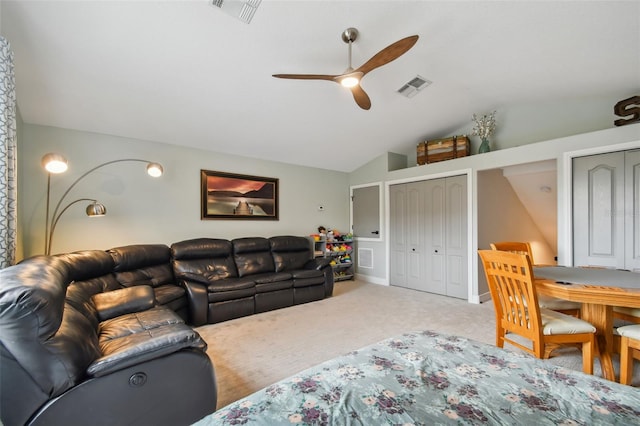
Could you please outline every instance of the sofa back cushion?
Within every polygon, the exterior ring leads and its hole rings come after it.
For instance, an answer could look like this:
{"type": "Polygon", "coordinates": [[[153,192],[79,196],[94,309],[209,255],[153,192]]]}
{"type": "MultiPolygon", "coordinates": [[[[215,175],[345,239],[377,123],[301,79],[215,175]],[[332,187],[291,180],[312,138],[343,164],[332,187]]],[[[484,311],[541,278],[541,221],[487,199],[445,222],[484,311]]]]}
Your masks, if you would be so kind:
{"type": "Polygon", "coordinates": [[[199,238],[175,243],[171,245],[171,253],[173,269],[176,279],[183,279],[204,278],[208,281],[215,281],[221,279],[239,277],[234,262],[231,242],[227,240],[221,239],[199,238]]]}
{"type": "Polygon", "coordinates": [[[271,272],[275,272],[275,267],[272,255],[270,242],[267,238],[257,237],[249,237],[245,238],[240,238],[232,240],[234,257],[239,277],[243,277],[249,275],[271,272]]]}
{"type": "Polygon", "coordinates": [[[276,270],[277,272],[294,270],[303,268],[306,263],[313,258],[313,247],[311,242],[308,238],[299,236],[277,236],[269,238],[276,270]]]}
{"type": "Polygon", "coordinates": [[[65,303],[83,316],[87,324],[97,336],[97,330],[99,322],[98,314],[92,299],[93,295],[119,289],[120,286],[113,275],[113,261],[108,253],[100,250],[87,250],[59,255],[67,264],[69,269],[68,279],[69,283],[66,292],[65,303]]]}
{"type": "Polygon", "coordinates": [[[114,273],[115,277],[121,286],[128,287],[139,285],[147,285],[155,288],[163,285],[175,283],[175,281],[171,264],[171,251],[169,247],[163,244],[145,244],[143,245],[132,245],[113,248],[108,251],[114,261],[114,273]]]}

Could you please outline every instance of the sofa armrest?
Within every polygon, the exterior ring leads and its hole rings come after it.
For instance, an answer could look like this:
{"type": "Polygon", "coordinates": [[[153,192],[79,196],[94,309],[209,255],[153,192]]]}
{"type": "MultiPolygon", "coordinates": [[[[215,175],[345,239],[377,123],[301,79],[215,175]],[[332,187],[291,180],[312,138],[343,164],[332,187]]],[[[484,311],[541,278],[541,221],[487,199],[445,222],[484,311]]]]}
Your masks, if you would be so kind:
{"type": "Polygon", "coordinates": [[[147,330],[143,333],[136,333],[100,344],[105,354],[91,363],[87,369],[88,376],[100,377],[122,369],[190,347],[206,351],[206,343],[201,339],[200,335],[184,323],[169,324],[147,330]]]}
{"type": "Polygon", "coordinates": [[[304,269],[310,269],[321,270],[326,267],[330,264],[331,260],[330,258],[326,258],[323,257],[319,258],[315,258],[310,260],[304,265],[304,269]]]}
{"type": "Polygon", "coordinates": [[[155,298],[153,288],[145,285],[140,285],[96,294],[92,296],[92,300],[97,312],[99,321],[103,321],[127,314],[143,311],[152,308],[155,304],[155,298]]]}
{"type": "MultiPolygon", "coordinates": [[[[190,279],[182,279],[181,282],[182,286],[186,289],[189,309],[189,323],[194,326],[199,326],[207,324],[208,320],[208,298],[207,285],[201,281],[194,281],[190,279]]],[[[203,276],[202,280],[206,280],[203,276]]]]}
{"type": "Polygon", "coordinates": [[[97,426],[128,425],[191,425],[216,409],[217,393],[215,374],[210,358],[200,349],[183,349],[174,353],[132,366],[101,377],[89,377],[84,381],[58,397],[52,399],[27,421],[19,423],[27,423],[31,426],[67,425],[93,425],[97,426]]]}

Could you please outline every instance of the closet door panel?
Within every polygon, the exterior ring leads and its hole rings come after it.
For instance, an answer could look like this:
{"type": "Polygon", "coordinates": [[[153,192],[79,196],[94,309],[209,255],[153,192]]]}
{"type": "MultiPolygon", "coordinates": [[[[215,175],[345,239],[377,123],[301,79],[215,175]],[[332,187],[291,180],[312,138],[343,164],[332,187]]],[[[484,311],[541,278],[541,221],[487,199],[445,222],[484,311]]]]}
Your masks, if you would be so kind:
{"type": "Polygon", "coordinates": [[[578,266],[596,266],[624,268],[624,152],[615,153],[584,157],[574,159],[574,187],[573,191],[574,213],[574,264],[578,266]]]}
{"type": "Polygon", "coordinates": [[[446,202],[445,179],[435,179],[424,182],[426,199],[425,204],[425,212],[424,222],[426,226],[425,233],[425,242],[427,278],[425,285],[425,291],[446,295],[446,284],[447,276],[445,251],[446,225],[447,214],[446,209],[446,202]]]}
{"type": "Polygon", "coordinates": [[[640,150],[630,151],[625,153],[625,251],[625,269],[628,269],[640,272],[640,150]]]}
{"type": "Polygon", "coordinates": [[[425,278],[424,274],[425,268],[424,257],[425,243],[424,239],[425,229],[424,223],[425,203],[424,182],[407,183],[407,193],[408,233],[407,237],[408,241],[408,249],[407,254],[408,266],[407,287],[420,290],[425,290],[425,278]]]}
{"type": "Polygon", "coordinates": [[[466,299],[468,296],[467,273],[467,203],[466,176],[455,176],[457,177],[446,178],[445,184],[446,192],[446,233],[445,237],[446,245],[445,251],[446,255],[447,278],[446,283],[446,295],[466,299]]]}
{"type": "Polygon", "coordinates": [[[407,287],[407,278],[406,274],[407,262],[406,256],[408,244],[406,240],[407,236],[406,217],[406,185],[391,185],[389,190],[390,194],[390,284],[403,287],[407,287]]]}

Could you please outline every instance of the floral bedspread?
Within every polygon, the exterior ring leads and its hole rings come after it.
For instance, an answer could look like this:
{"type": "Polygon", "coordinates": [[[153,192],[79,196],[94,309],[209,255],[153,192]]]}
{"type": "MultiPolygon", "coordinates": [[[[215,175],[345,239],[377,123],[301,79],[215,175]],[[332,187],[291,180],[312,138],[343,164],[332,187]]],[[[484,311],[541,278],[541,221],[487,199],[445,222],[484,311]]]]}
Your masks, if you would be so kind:
{"type": "Polygon", "coordinates": [[[197,422],[197,426],[220,425],[427,425],[438,424],[473,425],[483,424],[500,425],[529,424],[580,425],[640,425],[640,389],[622,385],[575,371],[565,369],[520,353],[508,351],[460,337],[425,331],[408,333],[372,345],[326,362],[281,381],[221,409],[197,422]]]}

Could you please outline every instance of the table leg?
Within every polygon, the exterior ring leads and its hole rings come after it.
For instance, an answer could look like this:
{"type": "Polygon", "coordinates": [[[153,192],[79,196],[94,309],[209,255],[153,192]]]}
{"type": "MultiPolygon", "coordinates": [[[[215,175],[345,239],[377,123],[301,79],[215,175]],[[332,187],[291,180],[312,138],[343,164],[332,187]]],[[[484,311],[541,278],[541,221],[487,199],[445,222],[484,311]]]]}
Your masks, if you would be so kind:
{"type": "Polygon", "coordinates": [[[603,374],[603,377],[611,381],[615,381],[615,372],[612,361],[613,345],[613,310],[612,306],[587,303],[583,303],[581,310],[581,319],[591,323],[596,329],[596,337],[600,354],[600,361],[603,374]]]}

